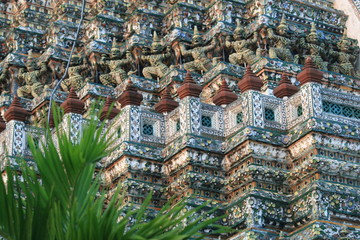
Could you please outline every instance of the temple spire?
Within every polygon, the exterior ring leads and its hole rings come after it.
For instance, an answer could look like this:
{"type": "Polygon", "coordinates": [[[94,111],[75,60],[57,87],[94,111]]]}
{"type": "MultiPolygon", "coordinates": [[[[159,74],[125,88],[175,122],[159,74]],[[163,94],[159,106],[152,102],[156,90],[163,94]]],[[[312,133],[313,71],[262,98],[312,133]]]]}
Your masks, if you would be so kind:
{"type": "Polygon", "coordinates": [[[196,83],[193,78],[190,72],[188,70],[185,77],[185,79],[182,85],[177,91],[180,98],[181,99],[182,99],[188,96],[197,97],[199,97],[202,91],[202,87],[197,84],[196,83]]]}
{"type": "Polygon", "coordinates": [[[106,119],[110,120],[114,118],[114,117],[121,111],[114,106],[112,108],[111,106],[114,101],[109,95],[106,99],[105,103],[100,116],[100,120],[104,120],[106,119]]]}
{"type": "Polygon", "coordinates": [[[238,86],[242,93],[243,92],[250,90],[261,91],[261,87],[263,86],[263,82],[262,81],[259,77],[255,75],[251,69],[250,65],[249,64],[246,68],[246,71],[244,77],[238,82],[238,86]]]}
{"type": "Polygon", "coordinates": [[[285,17],[285,14],[283,14],[280,22],[278,26],[277,25],[277,29],[287,29],[287,25],[285,17]]]}
{"type": "Polygon", "coordinates": [[[317,69],[311,57],[308,57],[306,60],[305,64],[301,72],[297,75],[297,79],[300,83],[302,85],[309,82],[314,82],[321,83],[323,72],[317,69]]]}
{"type": "Polygon", "coordinates": [[[63,108],[65,113],[71,113],[82,114],[84,111],[84,104],[78,97],[76,93],[74,88],[71,88],[66,100],[59,106],[62,108],[63,108]]]}
{"type": "Polygon", "coordinates": [[[125,90],[122,93],[118,98],[118,102],[121,104],[121,108],[126,107],[124,106],[131,105],[140,106],[141,102],[142,102],[143,98],[142,94],[138,92],[136,87],[134,85],[131,80],[129,80],[125,90]]]}
{"type": "Polygon", "coordinates": [[[155,105],[155,110],[160,113],[166,113],[170,112],[179,106],[179,103],[172,99],[170,89],[169,87],[166,87],[161,96],[161,100],[155,105]]]}
{"type": "Polygon", "coordinates": [[[298,87],[297,87],[291,83],[291,82],[285,74],[283,74],[282,77],[281,81],[280,81],[278,86],[273,90],[274,95],[279,98],[288,97],[292,96],[294,94],[299,91],[298,87]]]}
{"type": "Polygon", "coordinates": [[[237,99],[238,97],[236,94],[231,91],[225,79],[224,80],[223,78],[222,83],[218,92],[213,98],[213,103],[219,106],[222,105],[226,105],[231,103],[237,99]]]}
{"type": "Polygon", "coordinates": [[[15,95],[14,99],[5,113],[4,116],[7,122],[14,120],[17,121],[25,122],[26,118],[31,115],[27,110],[23,108],[18,97],[18,96],[15,95]]]}

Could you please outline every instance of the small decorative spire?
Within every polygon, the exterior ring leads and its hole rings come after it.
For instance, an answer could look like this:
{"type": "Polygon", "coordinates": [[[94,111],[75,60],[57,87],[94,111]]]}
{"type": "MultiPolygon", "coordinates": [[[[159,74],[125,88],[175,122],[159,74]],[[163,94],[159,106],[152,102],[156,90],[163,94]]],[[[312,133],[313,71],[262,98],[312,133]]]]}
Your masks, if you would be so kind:
{"type": "Polygon", "coordinates": [[[297,86],[294,86],[285,74],[283,74],[282,77],[281,81],[280,81],[278,86],[275,88],[273,92],[276,97],[281,98],[286,97],[284,96],[289,97],[296,93],[299,90],[297,86]]]}
{"type": "Polygon", "coordinates": [[[105,103],[100,116],[100,120],[108,119],[110,120],[114,118],[120,111],[119,109],[115,108],[115,106],[114,105],[111,109],[111,106],[114,101],[109,95],[106,99],[105,103]]]}
{"type": "Polygon", "coordinates": [[[236,19],[236,27],[234,31],[234,34],[237,35],[243,33],[243,30],[241,24],[240,19],[236,19]]]}
{"type": "Polygon", "coordinates": [[[312,22],[311,25],[310,33],[307,35],[306,39],[311,42],[316,41],[317,41],[318,36],[317,35],[317,31],[316,27],[315,22],[312,22]]]}
{"type": "Polygon", "coordinates": [[[178,88],[177,92],[180,98],[181,99],[182,99],[189,96],[195,97],[199,97],[202,91],[202,87],[196,84],[190,72],[188,71],[187,71],[184,82],[183,82],[182,86],[178,88]]]}
{"type": "Polygon", "coordinates": [[[311,28],[310,33],[312,34],[316,34],[317,29],[316,28],[315,22],[312,22],[311,24],[311,28]]]}
{"type": "Polygon", "coordinates": [[[153,34],[153,40],[152,45],[151,45],[153,49],[157,49],[157,48],[161,47],[160,39],[159,38],[156,31],[154,31],[153,34]]]}
{"type": "Polygon", "coordinates": [[[170,112],[179,106],[179,103],[172,99],[170,89],[169,87],[166,87],[161,96],[161,100],[155,105],[155,110],[160,113],[166,113],[170,112]]]}
{"type": "Polygon", "coordinates": [[[252,90],[261,91],[261,87],[263,86],[263,83],[261,79],[252,72],[250,65],[249,64],[246,68],[246,71],[244,77],[238,82],[238,86],[242,93],[248,90],[252,90]]]}
{"type": "Polygon", "coordinates": [[[196,36],[200,36],[197,25],[194,26],[194,31],[193,36],[195,37],[196,36]]]}
{"type": "Polygon", "coordinates": [[[66,100],[59,106],[64,109],[65,114],[67,113],[71,113],[82,114],[84,111],[84,104],[78,97],[76,93],[74,88],[71,88],[66,100]]]}
{"type": "Polygon", "coordinates": [[[112,57],[116,57],[116,56],[120,55],[120,49],[117,43],[117,41],[115,37],[114,37],[112,42],[112,46],[110,52],[112,56],[112,57]]]}
{"type": "Polygon", "coordinates": [[[157,43],[161,41],[159,39],[156,31],[154,31],[153,36],[153,42],[157,42],[157,43]]]}
{"type": "Polygon", "coordinates": [[[284,84],[292,84],[288,77],[284,74],[282,74],[282,77],[279,83],[279,85],[284,84]]]}
{"type": "Polygon", "coordinates": [[[113,51],[113,49],[116,50],[118,50],[117,41],[115,36],[112,41],[112,46],[111,51],[113,51]]]}
{"type": "Polygon", "coordinates": [[[140,106],[141,102],[143,99],[143,97],[141,93],[137,92],[137,89],[133,84],[131,80],[129,80],[125,90],[118,98],[118,102],[121,104],[121,108],[126,107],[124,106],[131,105],[140,106]]]}
{"type": "Polygon", "coordinates": [[[0,115],[0,133],[4,131],[6,128],[6,123],[1,114],[0,115]]]}
{"type": "Polygon", "coordinates": [[[203,43],[203,40],[201,35],[198,30],[198,28],[195,24],[192,38],[192,42],[194,45],[198,45],[203,43]]]}
{"type": "Polygon", "coordinates": [[[282,18],[278,26],[276,27],[279,29],[287,29],[287,25],[285,17],[285,13],[284,15],[283,13],[282,18]]]}
{"type": "Polygon", "coordinates": [[[224,80],[223,78],[222,83],[218,92],[213,98],[213,103],[219,106],[222,105],[226,105],[231,103],[237,99],[238,97],[236,94],[231,91],[225,79],[224,80]]]}
{"type": "Polygon", "coordinates": [[[311,57],[307,57],[306,61],[305,59],[305,64],[302,70],[306,69],[307,68],[316,68],[316,66],[314,62],[313,62],[311,57]]]}
{"type": "Polygon", "coordinates": [[[24,122],[25,121],[27,117],[31,115],[27,110],[23,108],[17,96],[15,96],[12,103],[11,104],[5,113],[4,116],[7,122],[11,121],[12,120],[24,122]]]}
{"type": "Polygon", "coordinates": [[[304,85],[306,83],[310,82],[314,82],[321,83],[323,72],[317,69],[317,68],[313,62],[311,57],[308,57],[306,60],[305,64],[301,72],[297,75],[297,79],[300,83],[300,85],[304,85]]]}
{"type": "Polygon", "coordinates": [[[194,80],[190,71],[186,71],[188,72],[186,73],[184,83],[191,83],[196,84],[195,80],[194,80]]]}
{"type": "Polygon", "coordinates": [[[25,64],[29,71],[30,69],[30,71],[33,70],[36,66],[36,64],[33,51],[31,50],[28,51],[28,55],[27,59],[26,64],[25,64]]]}

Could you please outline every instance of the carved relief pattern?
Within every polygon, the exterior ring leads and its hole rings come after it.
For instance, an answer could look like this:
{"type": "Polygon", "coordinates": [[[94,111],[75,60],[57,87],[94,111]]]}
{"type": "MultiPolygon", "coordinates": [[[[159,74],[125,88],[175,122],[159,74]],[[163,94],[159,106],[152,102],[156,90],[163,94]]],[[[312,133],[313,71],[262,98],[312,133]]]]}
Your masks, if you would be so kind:
{"type": "Polygon", "coordinates": [[[10,132],[12,135],[11,140],[12,138],[12,155],[15,156],[21,156],[23,153],[25,149],[25,124],[21,122],[14,121],[11,125],[9,133],[10,132]]]}
{"type": "Polygon", "coordinates": [[[320,90],[320,85],[317,84],[313,84],[312,87],[312,99],[313,103],[314,115],[315,116],[317,117],[322,115],[322,102],[320,90]]]}
{"type": "Polygon", "coordinates": [[[165,124],[164,122],[165,128],[165,138],[166,142],[170,142],[177,138],[181,135],[181,129],[182,125],[186,125],[183,123],[185,122],[180,120],[180,109],[178,109],[182,107],[180,107],[174,110],[166,116],[165,117],[165,124]]]}
{"type": "Polygon", "coordinates": [[[288,128],[291,128],[296,125],[305,120],[306,118],[308,108],[307,101],[302,101],[302,91],[301,91],[291,96],[293,97],[288,99],[290,100],[284,102],[285,108],[285,117],[287,118],[288,128]],[[302,115],[301,113],[300,117],[297,111],[299,106],[301,106],[302,110],[302,115]]]}
{"type": "Polygon", "coordinates": [[[130,119],[129,120],[130,123],[129,124],[130,132],[129,130],[130,137],[130,141],[139,142],[140,142],[141,138],[141,118],[140,120],[141,113],[141,109],[138,108],[140,107],[131,106],[129,110],[130,119]]]}
{"type": "Polygon", "coordinates": [[[195,134],[199,134],[200,128],[201,118],[200,114],[201,110],[201,105],[199,99],[194,98],[190,98],[189,101],[190,118],[190,122],[191,132],[195,134]]]}
{"type": "Polygon", "coordinates": [[[253,92],[252,94],[252,98],[250,103],[252,103],[253,119],[253,123],[255,127],[262,127],[264,126],[263,111],[263,105],[261,95],[260,95],[257,93],[253,92]]]}
{"type": "Polygon", "coordinates": [[[69,114],[69,121],[70,125],[69,126],[68,125],[69,129],[70,138],[73,143],[77,143],[78,142],[80,138],[82,133],[82,129],[83,119],[81,115],[77,114],[69,114]]]}
{"type": "Polygon", "coordinates": [[[245,109],[248,107],[247,102],[247,98],[242,96],[237,100],[228,106],[227,107],[224,112],[224,125],[225,129],[224,130],[224,135],[228,137],[231,133],[235,132],[244,126],[247,121],[247,111],[243,109],[245,109]],[[242,114],[242,122],[238,123],[236,118],[238,114],[242,114]]]}

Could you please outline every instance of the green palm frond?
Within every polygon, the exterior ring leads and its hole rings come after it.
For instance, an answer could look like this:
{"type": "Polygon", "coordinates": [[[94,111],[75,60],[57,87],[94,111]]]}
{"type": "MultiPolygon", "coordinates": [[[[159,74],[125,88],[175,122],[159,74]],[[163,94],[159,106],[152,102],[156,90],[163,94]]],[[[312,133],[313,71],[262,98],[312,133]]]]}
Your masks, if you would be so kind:
{"type": "MultiPolygon", "coordinates": [[[[221,217],[207,219],[203,216],[194,217],[199,210],[203,208],[205,204],[184,213],[182,211],[186,206],[186,200],[174,205],[170,200],[152,219],[145,221],[151,200],[151,193],[139,208],[129,205],[125,206],[120,188],[116,190],[111,198],[106,200],[106,190],[100,191],[100,175],[94,177],[96,164],[112,150],[113,141],[104,123],[100,123],[95,116],[84,125],[81,137],[78,142],[72,142],[69,133],[62,130],[58,123],[55,129],[56,139],[53,138],[48,127],[45,141],[38,147],[31,138],[29,144],[36,167],[32,167],[25,159],[18,159],[18,168],[7,167],[0,181],[0,207],[3,211],[0,215],[0,237],[11,240],[41,240],[57,239],[66,240],[91,239],[98,240],[125,239],[133,240],[165,239],[178,240],[193,238],[203,238],[202,229],[212,226],[219,233],[229,232],[230,229],[214,225],[221,217]]],[[[59,110],[54,110],[55,123],[59,122],[60,117],[59,110]]]]}

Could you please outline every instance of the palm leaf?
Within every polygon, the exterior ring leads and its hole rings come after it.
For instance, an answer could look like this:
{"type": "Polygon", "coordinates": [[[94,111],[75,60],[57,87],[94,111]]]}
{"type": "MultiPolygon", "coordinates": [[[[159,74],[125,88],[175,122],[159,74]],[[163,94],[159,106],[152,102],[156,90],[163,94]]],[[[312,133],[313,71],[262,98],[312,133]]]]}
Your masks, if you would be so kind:
{"type": "MultiPolygon", "coordinates": [[[[202,229],[212,227],[217,233],[229,232],[229,229],[214,224],[222,217],[207,219],[202,215],[196,218],[193,216],[207,205],[205,204],[194,208],[184,213],[182,211],[186,206],[185,199],[174,205],[172,200],[165,204],[161,210],[152,219],[148,219],[148,211],[152,196],[150,193],[146,198],[144,202],[138,209],[133,205],[123,205],[124,194],[119,187],[110,199],[106,199],[106,189],[100,190],[100,173],[95,177],[96,164],[113,150],[113,136],[109,133],[110,127],[106,128],[105,123],[99,123],[96,117],[90,118],[83,126],[82,134],[78,142],[72,142],[69,132],[64,131],[59,124],[61,117],[59,109],[53,109],[55,125],[55,139],[48,128],[46,129],[45,140],[39,147],[29,138],[29,146],[37,168],[29,166],[29,162],[18,158],[18,168],[10,167],[6,168],[7,183],[0,177],[0,208],[4,210],[0,216],[0,234],[3,238],[11,240],[85,239],[89,240],[146,239],[164,239],[180,240],[195,237],[200,239],[210,234],[201,233],[202,229]]],[[[95,116],[93,109],[89,116],[95,116]]]]}

